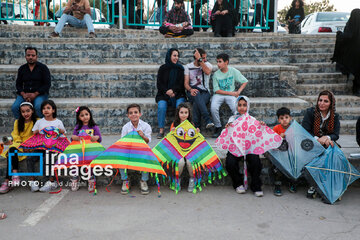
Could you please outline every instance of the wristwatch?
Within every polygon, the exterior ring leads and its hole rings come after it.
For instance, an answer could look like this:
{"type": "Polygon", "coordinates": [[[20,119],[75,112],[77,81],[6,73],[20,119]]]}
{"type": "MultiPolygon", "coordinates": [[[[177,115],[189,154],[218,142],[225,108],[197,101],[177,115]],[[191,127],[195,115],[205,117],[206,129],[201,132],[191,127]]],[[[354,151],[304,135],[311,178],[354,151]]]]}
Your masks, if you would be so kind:
{"type": "Polygon", "coordinates": [[[204,59],[200,58],[199,57],[198,62],[202,62],[203,60],[204,59]]]}

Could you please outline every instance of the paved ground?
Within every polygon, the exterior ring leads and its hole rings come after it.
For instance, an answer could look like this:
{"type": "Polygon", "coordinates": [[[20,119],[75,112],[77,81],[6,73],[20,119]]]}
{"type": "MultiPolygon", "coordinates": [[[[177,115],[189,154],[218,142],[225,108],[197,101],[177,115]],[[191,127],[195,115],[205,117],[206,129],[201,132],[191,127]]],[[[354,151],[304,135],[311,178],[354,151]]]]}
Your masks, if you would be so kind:
{"type": "MultiPolygon", "coordinates": [[[[120,186],[116,185],[111,186],[110,193],[106,192],[104,187],[100,187],[97,196],[88,193],[85,188],[81,188],[78,192],[74,193],[65,189],[60,194],[32,193],[25,188],[17,188],[5,195],[0,195],[0,209],[8,213],[8,219],[0,221],[0,239],[116,239],[220,239],[334,239],[358,239],[360,232],[360,184],[353,184],[344,195],[342,200],[333,205],[323,204],[320,199],[310,200],[305,198],[306,189],[300,188],[296,194],[291,194],[284,189],[284,197],[275,197],[270,186],[264,186],[265,196],[261,198],[255,198],[250,192],[244,195],[236,194],[230,186],[208,186],[200,193],[195,195],[183,191],[176,195],[166,187],[162,187],[162,195],[159,199],[156,189],[152,186],[150,195],[143,197],[135,186],[132,190],[130,196],[120,195],[120,186]]],[[[344,136],[339,141],[347,155],[351,152],[359,150],[354,141],[354,136],[344,136]]],[[[105,136],[103,145],[107,147],[119,138],[118,136],[105,136]]],[[[153,141],[152,146],[157,142],[153,141]]]]}

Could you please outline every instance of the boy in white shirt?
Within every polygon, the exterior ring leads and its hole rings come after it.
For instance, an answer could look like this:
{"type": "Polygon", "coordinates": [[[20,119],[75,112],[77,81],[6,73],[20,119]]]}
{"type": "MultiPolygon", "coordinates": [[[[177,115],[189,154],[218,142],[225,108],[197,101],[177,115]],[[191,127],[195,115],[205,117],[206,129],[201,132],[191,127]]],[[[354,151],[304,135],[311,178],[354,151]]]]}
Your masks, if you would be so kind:
{"type": "MultiPolygon", "coordinates": [[[[121,134],[121,138],[128,134],[129,133],[134,130],[138,132],[139,134],[147,144],[149,144],[151,140],[151,138],[152,130],[150,125],[140,119],[141,115],[141,109],[139,105],[137,104],[130,104],[127,108],[127,115],[130,120],[130,121],[123,126],[121,134]]],[[[142,172],[142,175],[140,183],[141,194],[145,195],[149,193],[149,189],[147,185],[148,177],[148,172],[142,172]]],[[[121,192],[123,194],[127,194],[126,179],[127,181],[128,177],[124,169],[120,169],[121,178],[123,181],[121,192]]]]}

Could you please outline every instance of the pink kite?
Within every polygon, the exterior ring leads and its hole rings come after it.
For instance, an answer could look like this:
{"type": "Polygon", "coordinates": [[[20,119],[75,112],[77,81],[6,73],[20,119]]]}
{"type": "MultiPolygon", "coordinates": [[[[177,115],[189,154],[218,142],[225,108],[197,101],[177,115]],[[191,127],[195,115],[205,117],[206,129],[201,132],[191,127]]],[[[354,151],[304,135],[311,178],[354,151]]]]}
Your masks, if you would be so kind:
{"type": "Polygon", "coordinates": [[[268,150],[277,148],[281,145],[282,141],[282,137],[274,132],[272,129],[265,125],[261,125],[260,122],[253,117],[247,113],[240,116],[228,127],[222,131],[220,136],[216,140],[215,144],[222,150],[227,150],[236,157],[245,156],[248,154],[253,154],[260,155],[268,151],[268,150]]]}

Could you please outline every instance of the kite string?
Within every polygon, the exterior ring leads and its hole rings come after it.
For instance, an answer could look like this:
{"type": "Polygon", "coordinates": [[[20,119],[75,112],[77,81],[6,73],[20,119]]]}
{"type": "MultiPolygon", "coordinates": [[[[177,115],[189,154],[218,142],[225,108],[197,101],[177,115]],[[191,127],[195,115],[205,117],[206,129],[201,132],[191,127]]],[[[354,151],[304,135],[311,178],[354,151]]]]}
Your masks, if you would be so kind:
{"type": "Polygon", "coordinates": [[[112,183],[117,175],[118,175],[119,171],[119,169],[117,169],[117,171],[115,175],[112,179],[110,183],[106,186],[106,191],[109,192],[110,192],[108,189],[108,188],[112,183]]]}
{"type": "Polygon", "coordinates": [[[327,171],[336,172],[340,173],[347,174],[354,176],[360,177],[360,175],[356,174],[351,172],[351,169],[350,172],[350,173],[342,171],[331,169],[316,167],[308,166],[306,167],[311,168],[319,170],[323,170],[327,171]]]}

